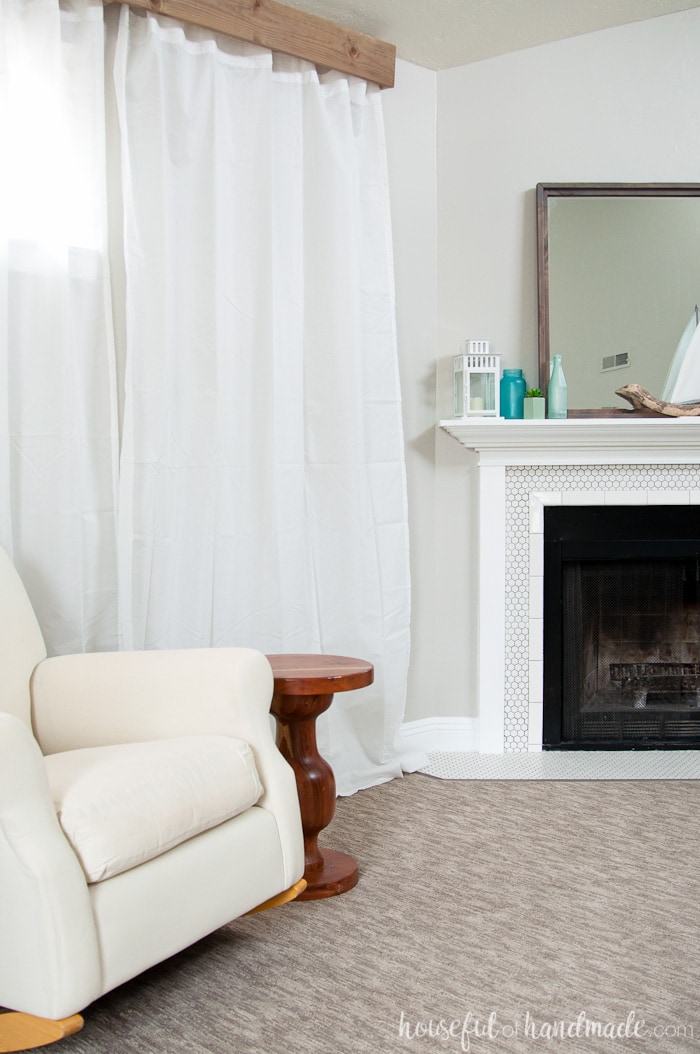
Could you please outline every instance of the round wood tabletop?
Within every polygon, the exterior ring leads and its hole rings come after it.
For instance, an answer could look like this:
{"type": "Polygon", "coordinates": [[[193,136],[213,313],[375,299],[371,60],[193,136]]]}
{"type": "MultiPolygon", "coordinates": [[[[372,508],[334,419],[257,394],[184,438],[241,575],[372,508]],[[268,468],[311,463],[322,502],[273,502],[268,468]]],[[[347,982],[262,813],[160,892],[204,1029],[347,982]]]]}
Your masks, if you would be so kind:
{"type": "Polygon", "coordinates": [[[267,656],[273,671],[275,693],[290,695],[333,694],[337,692],[362,688],[372,683],[374,678],[374,669],[372,663],[351,657],[316,654],[274,654],[267,656]]]}

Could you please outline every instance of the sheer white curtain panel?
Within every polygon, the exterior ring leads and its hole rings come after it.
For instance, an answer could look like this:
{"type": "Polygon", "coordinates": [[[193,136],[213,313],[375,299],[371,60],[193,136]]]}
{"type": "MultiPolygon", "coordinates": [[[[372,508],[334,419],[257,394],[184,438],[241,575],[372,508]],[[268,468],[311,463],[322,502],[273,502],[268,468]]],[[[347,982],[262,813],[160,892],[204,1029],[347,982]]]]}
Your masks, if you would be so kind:
{"type": "Polygon", "coordinates": [[[286,57],[121,7],[114,69],[122,158],[126,291],[126,368],[119,501],[120,606],[122,636],[128,647],[250,644],[268,652],[316,652],[357,655],[375,663],[376,684],[359,692],[339,695],[318,729],[322,751],[333,766],[340,794],[390,778],[418,763],[399,741],[409,652],[410,591],[402,426],[395,333],[390,220],[380,94],[365,83],[286,57]]]}
{"type": "Polygon", "coordinates": [[[115,519],[118,442],[114,397],[115,383],[105,210],[102,4],[81,0],[60,4],[55,0],[0,0],[0,140],[4,148],[0,169],[0,542],[14,557],[34,602],[51,651],[102,650],[117,645],[115,519]]]}

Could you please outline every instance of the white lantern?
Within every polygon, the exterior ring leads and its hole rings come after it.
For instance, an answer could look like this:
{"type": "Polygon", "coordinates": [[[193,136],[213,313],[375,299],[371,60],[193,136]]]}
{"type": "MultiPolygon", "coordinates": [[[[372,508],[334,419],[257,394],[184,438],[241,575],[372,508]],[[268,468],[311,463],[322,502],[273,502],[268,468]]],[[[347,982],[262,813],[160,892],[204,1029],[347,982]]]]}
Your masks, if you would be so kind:
{"type": "Polygon", "coordinates": [[[500,356],[490,354],[490,342],[486,340],[467,340],[465,353],[454,358],[454,417],[498,417],[500,412],[500,356]]]}

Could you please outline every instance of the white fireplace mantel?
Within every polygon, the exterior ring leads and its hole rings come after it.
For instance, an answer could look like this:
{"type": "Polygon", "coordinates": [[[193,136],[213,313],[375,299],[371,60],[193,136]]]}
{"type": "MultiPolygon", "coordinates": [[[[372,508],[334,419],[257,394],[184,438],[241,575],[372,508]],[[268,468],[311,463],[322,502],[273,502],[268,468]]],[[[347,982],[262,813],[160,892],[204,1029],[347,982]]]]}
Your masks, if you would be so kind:
{"type": "Polygon", "coordinates": [[[478,470],[478,664],[479,750],[483,753],[501,753],[507,750],[541,750],[542,698],[542,611],[544,506],[551,504],[593,505],[700,504],[700,418],[575,418],[557,421],[486,419],[442,420],[439,427],[476,455],[478,470]],[[522,615],[523,590],[530,597],[522,615]],[[512,731],[521,728],[526,713],[526,733],[512,731]],[[511,504],[517,493],[519,505],[511,504]]]}
{"type": "Polygon", "coordinates": [[[479,452],[481,463],[509,465],[566,464],[651,464],[668,463],[684,464],[700,462],[700,417],[666,418],[586,418],[560,420],[508,420],[500,418],[440,420],[440,426],[467,448],[479,452]]]}

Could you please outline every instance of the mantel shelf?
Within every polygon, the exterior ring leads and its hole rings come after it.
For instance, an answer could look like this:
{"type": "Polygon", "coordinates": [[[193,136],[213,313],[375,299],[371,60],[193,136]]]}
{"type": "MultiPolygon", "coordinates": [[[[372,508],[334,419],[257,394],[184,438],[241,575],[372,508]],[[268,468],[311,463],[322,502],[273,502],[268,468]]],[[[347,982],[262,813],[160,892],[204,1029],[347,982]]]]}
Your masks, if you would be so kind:
{"type": "Polygon", "coordinates": [[[560,464],[685,464],[700,463],[700,417],[657,418],[635,417],[631,419],[607,418],[572,418],[564,420],[508,420],[500,418],[440,420],[439,427],[456,439],[467,449],[477,452],[480,463],[508,465],[560,464]]]}

